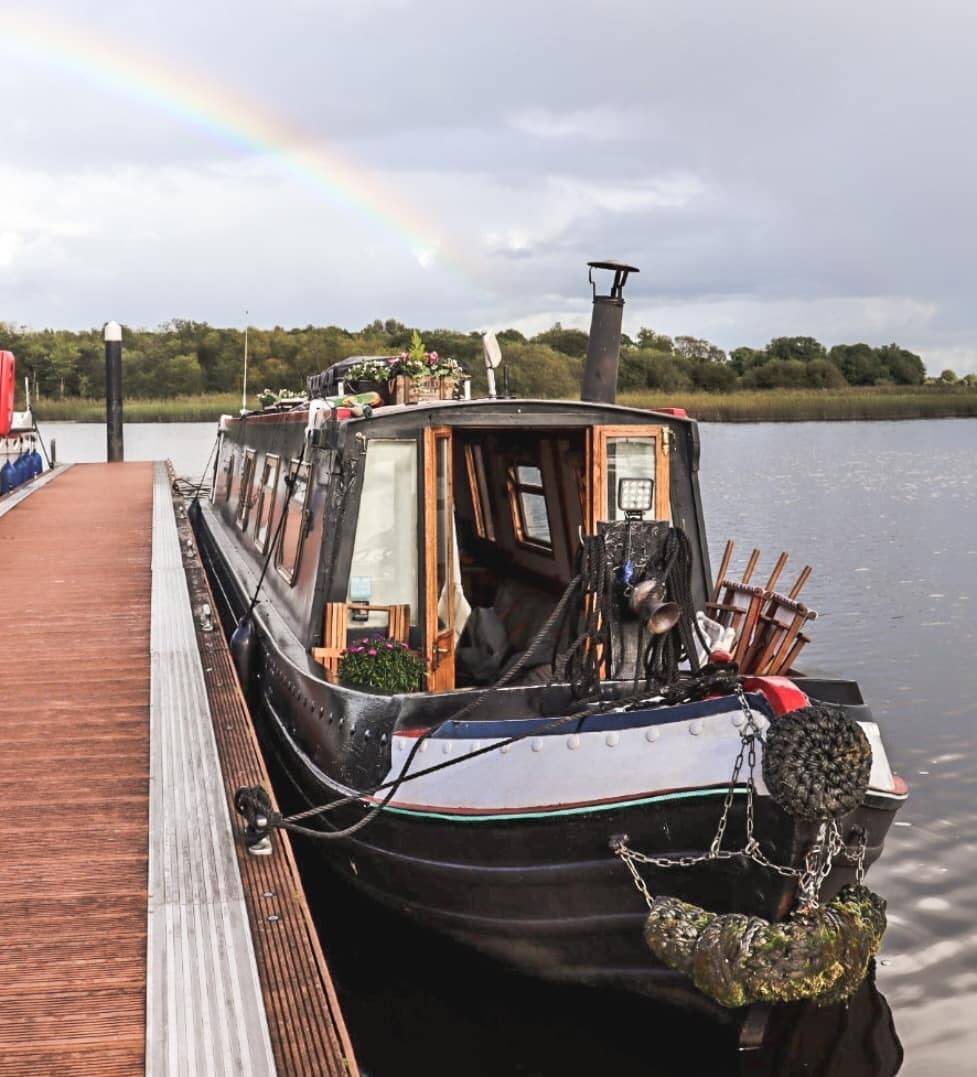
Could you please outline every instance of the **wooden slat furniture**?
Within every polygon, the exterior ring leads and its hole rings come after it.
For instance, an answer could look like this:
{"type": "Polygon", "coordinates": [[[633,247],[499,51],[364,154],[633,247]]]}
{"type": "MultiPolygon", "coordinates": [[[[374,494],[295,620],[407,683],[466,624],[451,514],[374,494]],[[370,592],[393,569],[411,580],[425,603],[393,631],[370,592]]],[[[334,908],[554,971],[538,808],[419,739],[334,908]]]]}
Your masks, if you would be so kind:
{"type": "Polygon", "coordinates": [[[803,626],[817,617],[817,613],[797,599],[811,574],[811,566],[804,567],[787,596],[774,590],[788,561],[785,551],[780,554],[765,587],[752,586],[749,582],[756,568],[760,554],[758,549],[752,550],[741,582],[727,577],[735,543],[727,541],[711,600],[705,604],[706,613],[737,633],[732,655],[743,672],[772,675],[788,671],[799,653],[810,639],[802,633],[803,626]]]}
{"type": "Polygon", "coordinates": [[[328,679],[335,682],[338,678],[339,659],[347,646],[351,610],[378,612],[388,615],[387,637],[405,644],[409,642],[410,619],[410,606],[406,604],[400,605],[376,605],[342,602],[325,603],[323,646],[312,649],[313,658],[324,666],[328,679]]]}

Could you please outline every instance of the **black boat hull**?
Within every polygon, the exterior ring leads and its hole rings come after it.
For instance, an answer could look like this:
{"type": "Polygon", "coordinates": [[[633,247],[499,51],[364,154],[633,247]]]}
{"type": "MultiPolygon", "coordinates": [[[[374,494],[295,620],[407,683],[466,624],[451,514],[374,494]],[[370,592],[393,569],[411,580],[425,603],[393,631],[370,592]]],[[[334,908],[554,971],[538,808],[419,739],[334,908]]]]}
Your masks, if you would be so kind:
{"type": "MultiPolygon", "coordinates": [[[[720,1016],[729,1015],[699,993],[687,978],[657,962],[644,943],[641,929],[647,911],[628,871],[609,850],[612,835],[628,834],[632,848],[650,854],[698,854],[710,846],[719,819],[725,787],[717,786],[675,799],[668,795],[629,805],[597,806],[568,813],[516,818],[452,817],[385,811],[351,839],[299,839],[315,845],[325,867],[341,874],[363,895],[411,921],[460,942],[525,973],[546,979],[625,989],[663,1001],[693,1006],[720,1016]]],[[[322,717],[330,714],[329,686],[296,670],[257,619],[257,637],[246,688],[261,741],[289,785],[278,793],[285,804],[296,809],[331,803],[349,789],[345,782],[326,775],[331,755],[322,717]]],[[[668,893],[718,912],[735,911],[777,920],[794,904],[795,882],[741,857],[685,868],[645,868],[644,876],[652,893],[668,893]]],[[[794,821],[766,796],[758,801],[756,832],[765,853],[775,862],[799,866],[815,835],[815,826],[794,821]]],[[[224,624],[232,627],[245,609],[245,598],[213,538],[197,519],[198,535],[224,624]]],[[[900,800],[872,797],[839,824],[845,837],[858,825],[868,834],[867,865],[877,859],[900,800]]],[[[723,848],[741,848],[745,832],[745,797],[735,797],[723,848]]],[[[358,821],[366,808],[354,803],[309,824],[331,830],[358,821]]],[[[821,891],[826,898],[855,878],[852,866],[837,862],[821,891]]]]}

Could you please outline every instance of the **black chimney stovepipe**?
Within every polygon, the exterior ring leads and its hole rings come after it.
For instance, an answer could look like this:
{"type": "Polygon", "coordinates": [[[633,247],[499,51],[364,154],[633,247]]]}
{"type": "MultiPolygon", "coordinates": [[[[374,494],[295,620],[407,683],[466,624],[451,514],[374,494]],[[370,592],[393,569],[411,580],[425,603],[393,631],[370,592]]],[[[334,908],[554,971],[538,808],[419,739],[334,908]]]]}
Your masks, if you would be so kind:
{"type": "Polygon", "coordinates": [[[588,262],[589,272],[588,278],[593,290],[593,311],[586,358],[582,376],[581,397],[584,401],[615,403],[616,396],[624,301],[623,288],[630,274],[641,271],[636,267],[613,261],[588,262]],[[614,274],[609,295],[598,295],[593,276],[594,268],[608,270],[614,274]]]}

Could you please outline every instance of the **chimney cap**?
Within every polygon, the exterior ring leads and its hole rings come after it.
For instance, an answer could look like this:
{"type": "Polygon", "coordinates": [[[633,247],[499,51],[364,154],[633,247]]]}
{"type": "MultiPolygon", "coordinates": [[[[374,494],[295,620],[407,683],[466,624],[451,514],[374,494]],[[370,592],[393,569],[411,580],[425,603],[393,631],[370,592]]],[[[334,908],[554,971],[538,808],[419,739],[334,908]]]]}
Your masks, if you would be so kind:
{"type": "Polygon", "coordinates": [[[604,269],[614,271],[622,270],[629,273],[633,272],[636,273],[641,271],[637,267],[615,260],[603,260],[601,261],[591,261],[587,263],[590,268],[604,269]]]}

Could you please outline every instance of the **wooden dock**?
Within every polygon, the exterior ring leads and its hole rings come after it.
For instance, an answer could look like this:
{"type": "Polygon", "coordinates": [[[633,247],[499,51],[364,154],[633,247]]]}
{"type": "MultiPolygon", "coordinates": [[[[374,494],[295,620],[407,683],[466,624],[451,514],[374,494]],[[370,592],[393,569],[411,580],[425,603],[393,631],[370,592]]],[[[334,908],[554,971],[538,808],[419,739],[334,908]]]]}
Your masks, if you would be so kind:
{"type": "Polygon", "coordinates": [[[181,508],[175,511],[166,469],[160,464],[111,464],[64,467],[0,503],[0,572],[6,600],[0,611],[0,786],[4,804],[0,829],[0,1074],[312,1074],[357,1076],[356,1062],[286,836],[276,834],[272,857],[251,857],[233,834],[230,797],[240,784],[269,784],[222,635],[203,624],[198,612],[210,594],[181,508]]]}

